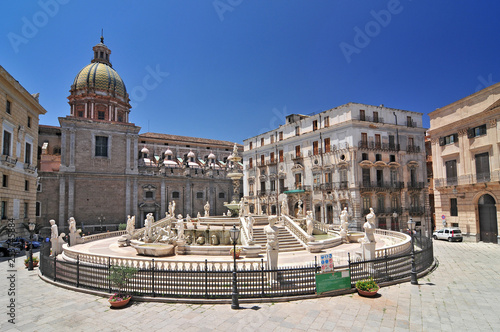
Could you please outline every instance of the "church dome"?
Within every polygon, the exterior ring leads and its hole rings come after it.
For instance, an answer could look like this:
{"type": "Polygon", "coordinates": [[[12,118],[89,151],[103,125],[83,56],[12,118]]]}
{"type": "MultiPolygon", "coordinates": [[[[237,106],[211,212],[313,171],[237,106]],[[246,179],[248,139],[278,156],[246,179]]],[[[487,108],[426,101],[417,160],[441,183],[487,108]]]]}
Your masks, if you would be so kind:
{"type": "Polygon", "coordinates": [[[74,80],[73,87],[76,90],[84,89],[85,90],[92,89],[110,92],[112,95],[116,95],[126,99],[126,88],[124,82],[115,70],[105,63],[95,62],[84,67],[76,76],[74,80]]]}

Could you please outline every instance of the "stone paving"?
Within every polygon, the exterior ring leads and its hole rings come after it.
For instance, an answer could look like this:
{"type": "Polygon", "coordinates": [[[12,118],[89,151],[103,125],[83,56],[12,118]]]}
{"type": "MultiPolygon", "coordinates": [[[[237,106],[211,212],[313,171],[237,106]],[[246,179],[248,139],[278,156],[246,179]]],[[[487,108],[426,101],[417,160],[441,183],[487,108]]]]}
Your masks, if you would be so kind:
{"type": "Polygon", "coordinates": [[[9,267],[9,263],[4,257],[0,263],[0,306],[3,311],[0,322],[0,331],[145,331],[306,331],[500,331],[500,245],[484,243],[451,243],[435,240],[435,256],[440,264],[433,272],[420,279],[418,286],[407,283],[380,288],[378,298],[364,298],[355,294],[282,303],[265,303],[243,304],[241,310],[231,310],[229,305],[200,305],[135,302],[123,309],[111,309],[106,298],[71,291],[45,283],[37,275],[38,269],[27,271],[22,263],[24,256],[17,257],[14,268],[9,267]],[[11,300],[15,301],[15,325],[9,322],[9,306],[11,300]],[[15,295],[9,295],[10,277],[15,281],[15,295]]]}

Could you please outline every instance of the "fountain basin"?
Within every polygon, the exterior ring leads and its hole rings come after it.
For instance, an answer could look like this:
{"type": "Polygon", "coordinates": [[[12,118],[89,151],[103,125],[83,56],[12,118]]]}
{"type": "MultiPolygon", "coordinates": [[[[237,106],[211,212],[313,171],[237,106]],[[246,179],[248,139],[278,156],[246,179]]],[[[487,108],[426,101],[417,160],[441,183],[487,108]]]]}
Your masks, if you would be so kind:
{"type": "Polygon", "coordinates": [[[348,241],[351,243],[356,243],[361,239],[364,237],[365,233],[363,232],[353,232],[349,231],[347,235],[348,241]]]}
{"type": "Polygon", "coordinates": [[[147,244],[132,245],[136,250],[139,255],[152,256],[156,257],[171,256],[175,254],[175,246],[170,244],[149,243],[147,244]]]}

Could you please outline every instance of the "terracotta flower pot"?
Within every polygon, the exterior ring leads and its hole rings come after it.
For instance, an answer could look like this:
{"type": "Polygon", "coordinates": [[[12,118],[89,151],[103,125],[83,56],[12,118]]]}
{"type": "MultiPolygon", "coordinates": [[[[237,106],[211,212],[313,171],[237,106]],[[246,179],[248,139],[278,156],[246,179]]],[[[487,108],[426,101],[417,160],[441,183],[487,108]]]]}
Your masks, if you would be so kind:
{"type": "Polygon", "coordinates": [[[368,291],[364,290],[361,290],[357,288],[359,295],[368,297],[372,297],[376,295],[379,289],[380,288],[375,288],[368,291]]]}
{"type": "Polygon", "coordinates": [[[127,305],[131,299],[131,297],[127,297],[129,298],[119,301],[114,301],[110,300],[113,298],[108,299],[109,302],[111,306],[115,308],[119,308],[123,307],[127,305]]]}

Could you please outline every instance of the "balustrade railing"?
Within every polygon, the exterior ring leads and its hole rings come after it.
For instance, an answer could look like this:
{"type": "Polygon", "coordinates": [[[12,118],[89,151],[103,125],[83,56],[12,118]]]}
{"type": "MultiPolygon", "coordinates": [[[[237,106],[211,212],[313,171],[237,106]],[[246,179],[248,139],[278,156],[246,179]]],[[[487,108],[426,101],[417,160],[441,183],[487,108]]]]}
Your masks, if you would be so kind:
{"type": "Polygon", "coordinates": [[[282,215],[283,221],[286,228],[291,232],[301,241],[303,245],[307,246],[307,243],[313,240],[313,238],[306,233],[298,224],[287,215],[282,215]]]}

